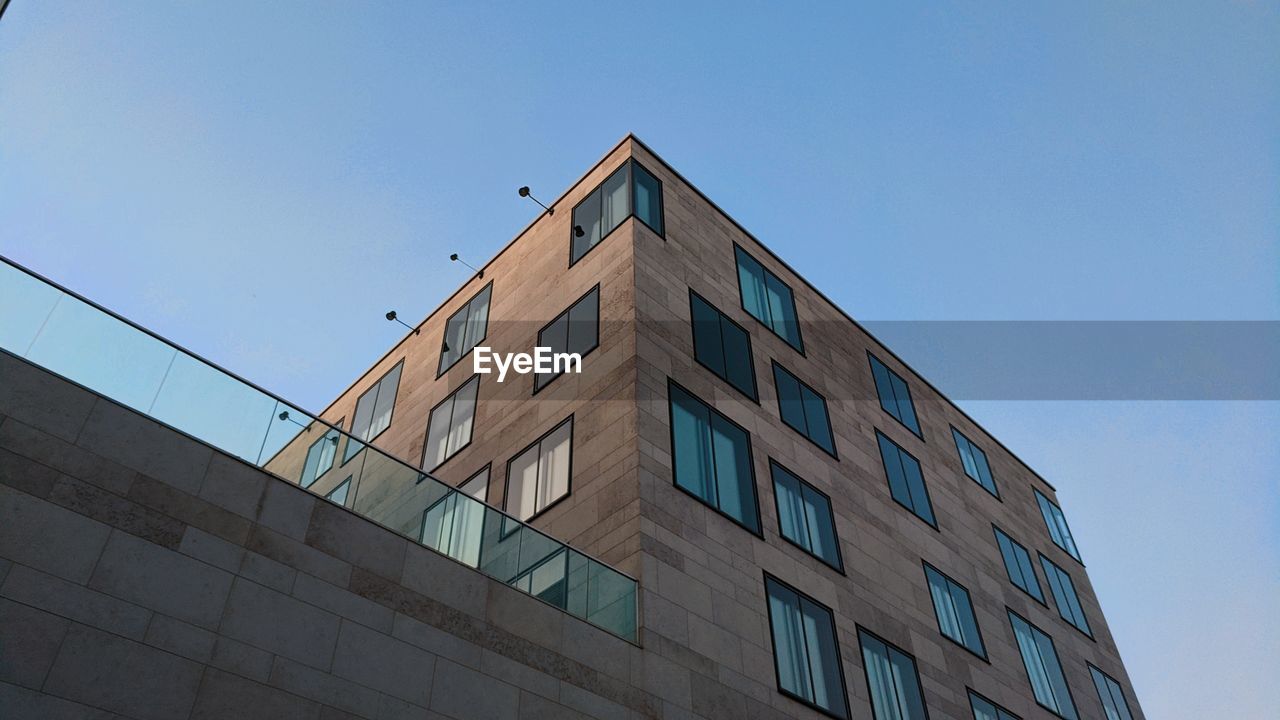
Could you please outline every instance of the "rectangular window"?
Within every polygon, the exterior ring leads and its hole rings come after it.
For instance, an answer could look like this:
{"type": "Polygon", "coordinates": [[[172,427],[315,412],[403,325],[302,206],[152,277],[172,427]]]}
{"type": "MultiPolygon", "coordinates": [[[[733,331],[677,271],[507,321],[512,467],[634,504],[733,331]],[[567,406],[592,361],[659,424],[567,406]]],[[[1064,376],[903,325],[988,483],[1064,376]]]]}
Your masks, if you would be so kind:
{"type": "Polygon", "coordinates": [[[1076,560],[1082,562],[1080,555],[1064,516],[1060,508],[1037,489],[1035,494],[1052,541],[1076,560]]]}
{"type": "Polygon", "coordinates": [[[1116,680],[1089,663],[1089,668],[1098,694],[1106,715],[1106,720],[1133,720],[1122,688],[1116,680]]]}
{"type": "Polygon", "coordinates": [[[431,411],[423,457],[423,468],[431,472],[471,443],[473,427],[480,375],[473,375],[468,381],[431,411]]]}
{"type": "Polygon", "coordinates": [[[780,692],[809,705],[840,718],[849,718],[843,674],[833,616],[829,609],[766,574],[765,583],[775,664],[780,692]]]}
{"type": "Polygon", "coordinates": [[[343,464],[363,449],[365,443],[370,442],[388,428],[391,422],[399,382],[403,364],[403,359],[376,383],[362,394],[358,399],[351,432],[344,453],[343,464]]]}
{"type": "Polygon", "coordinates": [[[797,350],[803,353],[803,347],[793,294],[791,288],[735,243],[735,251],[742,308],[797,350]]]}
{"type": "Polygon", "coordinates": [[[993,525],[995,535],[1010,581],[1040,603],[1045,604],[1045,600],[1031,561],[1029,554],[1023,546],[1001,530],[993,525]]]}
{"type": "Polygon", "coordinates": [[[884,467],[893,499],[936,529],[937,525],[932,509],[931,503],[918,460],[878,430],[876,432],[884,467]]]}
{"type": "Polygon", "coordinates": [[[1000,497],[989,466],[985,452],[952,426],[953,437],[966,474],[994,496],[1000,497]]]}
{"type": "MultiPolygon", "coordinates": [[[[553,353],[576,353],[583,357],[598,347],[599,333],[599,284],[594,287],[539,332],[537,346],[551,348],[553,353]]],[[[539,390],[563,373],[540,373],[535,376],[535,391],[539,390]]]]}
{"type": "Polygon", "coordinates": [[[969,697],[974,720],[1021,720],[1021,718],[973,691],[969,689],[969,697]]]}
{"type": "Polygon", "coordinates": [[[637,162],[632,161],[633,177],[633,206],[635,215],[644,223],[660,236],[664,236],[664,222],[663,199],[661,182],[637,162]]]}
{"type": "MultiPolygon", "coordinates": [[[[328,428],[326,433],[309,447],[305,460],[300,482],[301,487],[307,488],[332,468],[336,454],[337,446],[341,437],[341,430],[344,420],[340,420],[336,425],[336,429],[328,428]]],[[[325,427],[316,423],[311,427],[325,427]]]]}
{"type": "Polygon", "coordinates": [[[883,364],[878,358],[868,353],[874,382],[881,407],[915,434],[922,437],[911,394],[906,382],[896,373],[883,364]]]}
{"type": "Polygon", "coordinates": [[[940,631],[943,635],[982,658],[986,658],[985,650],[976,618],[967,589],[925,562],[924,568],[940,631]]]}
{"type": "Polygon", "coordinates": [[[770,468],[773,481],[781,535],[801,548],[842,573],[842,563],[831,504],[829,497],[775,462],[770,459],[770,468]]]}
{"type": "Polygon", "coordinates": [[[693,332],[694,356],[698,362],[751,399],[758,402],[750,337],[746,330],[690,289],[691,321],[693,332]]]}
{"type": "Polygon", "coordinates": [[[325,497],[333,502],[344,506],[346,505],[352,478],[353,477],[349,476],[327,494],[325,497]]]}
{"type": "Polygon", "coordinates": [[[606,237],[628,217],[633,214],[660,236],[664,233],[662,190],[660,181],[634,160],[628,160],[623,164],[574,208],[572,221],[570,266],[574,264],[606,237]]]}
{"type": "Polygon", "coordinates": [[[1010,610],[1008,613],[1033,693],[1037,703],[1066,720],[1077,720],[1077,712],[1059,661],[1052,639],[1041,630],[1010,610]]]}
{"type": "Polygon", "coordinates": [[[492,281],[447,319],[444,338],[438,365],[438,376],[442,374],[468,353],[486,337],[492,281]]]}
{"type": "Polygon", "coordinates": [[[1091,631],[1086,619],[1071,578],[1069,574],[1041,553],[1039,557],[1047,580],[1062,618],[1088,636],[1092,637],[1091,631]]]}
{"type": "Polygon", "coordinates": [[[486,512],[483,503],[486,498],[491,467],[487,466],[424,510],[420,535],[421,543],[472,567],[479,566],[484,521],[486,512]]]}
{"type": "Polygon", "coordinates": [[[780,365],[775,362],[773,368],[776,392],[778,397],[780,414],[784,422],[829,454],[836,457],[832,432],[825,398],[780,365]]]}
{"type": "Polygon", "coordinates": [[[669,380],[670,414],[675,485],[698,498],[757,535],[761,534],[749,434],[745,430],[676,384],[669,380]]]}
{"type": "Polygon", "coordinates": [[[874,720],[927,720],[927,713],[915,661],[913,657],[876,636],[860,628],[859,637],[874,720]]]}
{"type": "Polygon", "coordinates": [[[509,461],[507,469],[507,484],[505,496],[505,510],[519,520],[526,520],[543,511],[557,501],[569,495],[571,490],[571,473],[573,417],[570,416],[530,446],[509,461]]]}

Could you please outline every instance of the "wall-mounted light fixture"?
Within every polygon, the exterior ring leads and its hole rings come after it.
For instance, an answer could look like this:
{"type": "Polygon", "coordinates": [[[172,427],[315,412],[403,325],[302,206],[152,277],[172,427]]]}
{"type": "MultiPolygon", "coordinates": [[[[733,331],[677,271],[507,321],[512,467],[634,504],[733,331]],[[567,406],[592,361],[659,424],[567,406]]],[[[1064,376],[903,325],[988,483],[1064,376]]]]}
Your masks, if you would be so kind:
{"type": "Polygon", "coordinates": [[[407,328],[411,330],[414,335],[419,335],[419,329],[411,326],[398,319],[397,314],[395,310],[391,310],[385,314],[385,318],[389,321],[397,322],[407,328]]]}
{"type": "Polygon", "coordinates": [[[526,197],[533,201],[546,210],[549,215],[554,215],[554,209],[545,205],[535,197],[531,195],[529,186],[523,186],[518,189],[519,196],[526,197]]]}

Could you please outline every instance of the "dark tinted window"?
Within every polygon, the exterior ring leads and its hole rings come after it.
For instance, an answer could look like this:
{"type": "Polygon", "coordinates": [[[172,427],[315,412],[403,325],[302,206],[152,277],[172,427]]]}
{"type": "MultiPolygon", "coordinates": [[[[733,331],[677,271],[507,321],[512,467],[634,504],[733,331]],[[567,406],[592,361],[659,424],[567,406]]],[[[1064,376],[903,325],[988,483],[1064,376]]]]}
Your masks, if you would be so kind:
{"type": "Polygon", "coordinates": [[[746,331],[691,290],[690,296],[695,358],[703,365],[754,401],[758,398],[754,375],[754,370],[750,339],[746,331]]]}
{"type": "Polygon", "coordinates": [[[868,355],[873,373],[873,378],[881,407],[918,436],[922,436],[910,391],[905,381],[881,362],[873,355],[868,355]]]}
{"type": "MultiPolygon", "coordinates": [[[[576,353],[584,357],[598,346],[599,330],[599,286],[597,285],[540,331],[537,346],[551,348],[552,353],[576,353]]],[[[535,389],[540,389],[563,373],[539,373],[535,377],[535,389]]]]}
{"type": "Polygon", "coordinates": [[[953,427],[953,437],[966,475],[977,482],[990,493],[998,497],[998,492],[984,451],[953,427]]]}
{"type": "Polygon", "coordinates": [[[797,378],[779,364],[774,363],[773,368],[781,418],[785,423],[809,439],[830,454],[835,455],[834,441],[829,422],[825,398],[797,378]]]}
{"type": "Polygon", "coordinates": [[[1038,601],[1044,603],[1044,597],[1028,552],[1023,546],[997,527],[993,528],[1007,573],[1011,582],[1038,601]]]}
{"type": "Polygon", "coordinates": [[[879,446],[886,475],[893,499],[932,526],[937,526],[918,460],[880,432],[876,431],[879,446]]]}

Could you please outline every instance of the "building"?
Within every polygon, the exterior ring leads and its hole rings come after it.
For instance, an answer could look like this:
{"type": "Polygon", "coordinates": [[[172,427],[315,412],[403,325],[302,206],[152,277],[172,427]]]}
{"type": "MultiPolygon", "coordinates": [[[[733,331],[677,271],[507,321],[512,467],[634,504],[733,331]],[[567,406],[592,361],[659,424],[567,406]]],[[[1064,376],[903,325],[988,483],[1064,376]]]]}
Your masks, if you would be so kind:
{"type": "MultiPolygon", "coordinates": [[[[0,530],[5,700],[21,708],[95,708],[128,717],[542,717],[992,719],[1052,717],[1121,720],[1143,716],[1053,488],[636,139],[630,135],[315,419],[275,398],[262,406],[257,435],[229,436],[226,419],[156,410],[167,389],[139,402],[37,352],[48,327],[0,333],[4,530],[0,530]],[[476,375],[471,349],[530,353],[536,345],[583,355],[581,373],[476,375]],[[164,683],[134,669],[86,673],[104,667],[164,670],[164,683]],[[32,537],[78,537],[43,549],[32,537]],[[164,712],[147,707],[147,692],[165,696],[164,712]]],[[[9,269],[10,296],[36,294],[9,269]]]]}

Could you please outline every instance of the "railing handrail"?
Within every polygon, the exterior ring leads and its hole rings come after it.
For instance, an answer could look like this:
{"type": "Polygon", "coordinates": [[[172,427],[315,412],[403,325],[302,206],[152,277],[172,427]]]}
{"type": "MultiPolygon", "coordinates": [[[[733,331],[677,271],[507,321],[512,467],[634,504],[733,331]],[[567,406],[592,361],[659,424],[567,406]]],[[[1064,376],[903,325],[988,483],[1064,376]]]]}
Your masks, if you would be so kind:
{"type": "MultiPolygon", "coordinates": [[[[185,355],[204,364],[282,404],[305,413],[312,420],[346,437],[348,443],[354,441],[419,475],[418,482],[427,477],[454,492],[457,488],[427,472],[414,466],[378,447],[371,441],[361,440],[297,404],[283,398],[278,395],[165,337],[40,274],[1,254],[0,261],[143,333],[185,355]]],[[[466,496],[507,519],[585,557],[638,584],[638,580],[629,574],[598,558],[550,535],[484,500],[466,496]]],[[[263,463],[259,468],[274,475],[263,463]]],[[[287,482],[294,483],[286,478],[280,478],[287,482]]]]}

